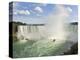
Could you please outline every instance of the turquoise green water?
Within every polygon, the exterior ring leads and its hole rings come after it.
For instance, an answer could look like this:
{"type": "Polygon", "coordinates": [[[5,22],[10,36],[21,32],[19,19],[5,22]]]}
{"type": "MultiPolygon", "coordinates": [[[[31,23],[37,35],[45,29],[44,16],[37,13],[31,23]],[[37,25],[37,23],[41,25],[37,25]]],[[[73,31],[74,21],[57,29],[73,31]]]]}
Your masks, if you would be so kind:
{"type": "Polygon", "coordinates": [[[70,34],[68,38],[66,38],[68,39],[64,41],[64,40],[60,42],[61,41],[57,40],[54,42],[50,40],[42,40],[32,41],[34,40],[28,41],[24,43],[17,42],[13,43],[13,57],[16,58],[30,57],[36,57],[47,56],[51,56],[60,55],[65,51],[67,51],[68,47],[69,49],[72,43],[69,41],[75,42],[79,41],[78,40],[77,34],[78,36],[77,30],[77,26],[72,26],[68,28],[70,29],[69,30],[70,34]]]}
{"type": "Polygon", "coordinates": [[[13,44],[13,56],[14,58],[23,57],[34,57],[43,56],[47,56],[60,55],[58,54],[62,53],[62,50],[63,52],[66,47],[65,46],[65,41],[64,43],[56,42],[55,40],[55,42],[47,40],[42,40],[40,41],[28,41],[25,43],[21,43],[17,42],[13,44]]]}

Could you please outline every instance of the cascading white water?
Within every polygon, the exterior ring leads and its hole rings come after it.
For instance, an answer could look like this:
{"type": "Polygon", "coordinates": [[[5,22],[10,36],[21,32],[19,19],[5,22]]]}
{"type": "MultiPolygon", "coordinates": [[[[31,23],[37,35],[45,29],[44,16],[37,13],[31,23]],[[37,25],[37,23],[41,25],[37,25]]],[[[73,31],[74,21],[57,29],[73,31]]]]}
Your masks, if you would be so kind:
{"type": "MultiPolygon", "coordinates": [[[[26,26],[22,25],[24,26],[18,26],[18,32],[17,36],[20,41],[21,39],[21,44],[23,40],[24,40],[28,41],[25,39],[32,40],[40,40],[31,44],[30,42],[25,43],[25,47],[24,44],[20,45],[19,43],[19,47],[22,47],[22,49],[21,48],[18,48],[18,44],[17,44],[12,47],[16,47],[13,53],[15,54],[13,54],[16,58],[16,56],[20,57],[24,57],[39,56],[52,56],[52,52],[54,56],[55,55],[59,55],[62,54],[66,51],[69,50],[72,44],[68,42],[65,43],[64,41],[66,41],[66,38],[69,33],[65,30],[66,26],[65,27],[66,23],[65,25],[67,19],[69,15],[69,13],[66,8],[63,7],[65,6],[60,5],[56,5],[56,10],[55,15],[53,12],[49,17],[45,17],[47,18],[47,23],[46,21],[45,26],[32,26],[24,25],[26,26]],[[55,42],[51,41],[55,39],[56,40],[55,42]],[[18,49],[19,51],[19,53],[17,53],[18,49]],[[23,48],[24,46],[24,50],[23,48]],[[21,49],[20,51],[19,49],[20,49],[21,49]],[[44,38],[46,39],[43,39],[44,38]]],[[[73,36],[70,36],[71,40],[75,39],[76,41],[76,38],[74,36],[78,37],[76,36],[78,35],[74,35],[76,34],[72,32],[71,35],[73,36]]]]}
{"type": "Polygon", "coordinates": [[[24,35],[25,37],[25,34],[29,33],[27,31],[27,26],[18,26],[18,30],[17,37],[19,40],[24,40],[25,39],[24,35]]]}
{"type": "Polygon", "coordinates": [[[47,17],[47,23],[45,23],[45,26],[42,26],[44,28],[41,28],[41,26],[29,26],[30,25],[26,26],[28,25],[24,26],[19,26],[18,31],[19,29],[18,33],[18,37],[21,41],[21,36],[25,39],[35,40],[39,40],[44,37],[46,39],[55,39],[59,40],[57,39],[61,40],[65,40],[65,39],[68,34],[65,30],[66,27],[64,26],[67,24],[65,24],[67,20],[67,18],[69,15],[69,11],[62,5],[56,5],[56,11],[57,12],[53,13],[47,17]]]}
{"type": "Polygon", "coordinates": [[[19,40],[24,40],[22,39],[27,40],[38,40],[42,38],[43,38],[43,32],[42,31],[44,30],[43,26],[32,26],[27,25],[23,26],[18,26],[18,31],[17,36],[19,40]]]}

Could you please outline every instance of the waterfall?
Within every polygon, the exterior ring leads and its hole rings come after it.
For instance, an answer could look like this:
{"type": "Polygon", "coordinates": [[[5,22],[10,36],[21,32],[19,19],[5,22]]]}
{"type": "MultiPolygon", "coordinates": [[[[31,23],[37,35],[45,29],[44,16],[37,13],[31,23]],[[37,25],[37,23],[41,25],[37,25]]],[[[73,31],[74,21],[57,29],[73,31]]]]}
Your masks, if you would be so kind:
{"type": "Polygon", "coordinates": [[[69,13],[66,8],[62,5],[56,5],[56,11],[54,14],[52,11],[52,14],[45,18],[47,18],[47,23],[46,21],[45,26],[39,26],[39,24],[37,25],[32,25],[32,24],[24,26],[19,26],[19,30],[18,28],[19,32],[18,30],[18,36],[20,36],[20,37],[17,38],[21,38],[22,35],[23,38],[27,39],[34,40],[42,40],[42,38],[45,38],[45,40],[48,39],[46,40],[50,39],[54,40],[52,39],[57,39],[58,41],[61,40],[66,40],[66,36],[67,37],[69,33],[67,32],[66,32],[65,28],[67,27],[65,26],[68,18],[69,17],[69,13]]]}
{"type": "Polygon", "coordinates": [[[42,38],[43,34],[42,35],[43,31],[42,33],[44,27],[42,26],[38,26],[34,25],[36,26],[30,25],[27,25],[23,26],[18,26],[18,30],[17,37],[19,40],[27,40],[25,39],[32,40],[38,40],[42,38]],[[41,29],[41,27],[42,27],[42,28],[41,29]]]}
{"type": "Polygon", "coordinates": [[[24,36],[28,33],[27,30],[27,26],[18,26],[18,30],[17,37],[19,40],[22,40],[26,38],[24,36]]]}

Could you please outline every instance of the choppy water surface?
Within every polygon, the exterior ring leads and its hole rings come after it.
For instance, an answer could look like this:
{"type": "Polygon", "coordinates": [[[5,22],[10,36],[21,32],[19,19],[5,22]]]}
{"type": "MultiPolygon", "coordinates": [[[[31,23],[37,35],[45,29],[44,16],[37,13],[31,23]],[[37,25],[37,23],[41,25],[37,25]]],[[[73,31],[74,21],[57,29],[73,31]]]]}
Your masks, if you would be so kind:
{"type": "Polygon", "coordinates": [[[67,38],[67,40],[61,40],[63,41],[55,40],[56,41],[50,40],[44,40],[46,39],[34,41],[33,40],[27,41],[24,43],[17,42],[13,43],[13,56],[14,58],[23,57],[33,57],[46,56],[51,56],[64,54],[62,53],[68,50],[69,50],[72,45],[72,44],[76,43],[78,39],[77,36],[78,35],[77,30],[77,26],[73,25],[70,29],[70,26],[68,30],[70,33],[70,34],[67,38]]]}

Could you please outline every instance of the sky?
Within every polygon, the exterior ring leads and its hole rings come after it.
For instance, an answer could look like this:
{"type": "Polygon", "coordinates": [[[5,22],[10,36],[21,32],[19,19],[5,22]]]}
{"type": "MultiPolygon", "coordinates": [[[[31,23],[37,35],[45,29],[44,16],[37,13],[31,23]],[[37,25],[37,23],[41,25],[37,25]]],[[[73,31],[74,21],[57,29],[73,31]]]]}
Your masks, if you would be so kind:
{"type": "MultiPolygon", "coordinates": [[[[13,12],[12,14],[11,9],[10,10],[10,14],[9,12],[10,16],[13,15],[13,21],[17,21],[27,23],[45,23],[47,19],[47,17],[48,17],[53,14],[55,15],[55,12],[57,12],[56,7],[57,9],[56,4],[49,4],[43,3],[45,4],[41,3],[37,3],[25,2],[13,2],[13,12]]],[[[76,5],[63,5],[63,6],[65,9],[66,10],[70,13],[69,14],[67,21],[70,22],[77,22],[78,20],[78,6],[76,5]]],[[[12,7],[10,4],[10,8],[11,8],[12,7]]]]}

